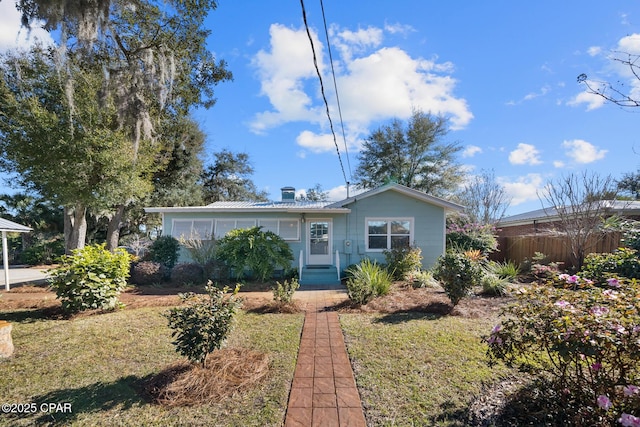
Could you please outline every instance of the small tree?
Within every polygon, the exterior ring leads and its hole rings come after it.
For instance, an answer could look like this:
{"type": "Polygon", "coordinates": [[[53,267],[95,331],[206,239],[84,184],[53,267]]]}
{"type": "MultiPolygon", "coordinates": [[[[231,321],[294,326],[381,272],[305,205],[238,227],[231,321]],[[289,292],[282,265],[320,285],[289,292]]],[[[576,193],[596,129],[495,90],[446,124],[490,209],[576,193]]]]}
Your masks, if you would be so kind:
{"type": "Polygon", "coordinates": [[[616,198],[617,192],[615,182],[610,175],[603,177],[595,173],[586,171],[580,174],[568,174],[559,179],[548,182],[544,189],[539,195],[542,203],[550,207],[547,214],[558,216],[555,225],[556,230],[566,237],[566,243],[569,247],[572,264],[577,271],[581,269],[585,256],[590,248],[602,235],[602,223],[612,200],[616,198]]]}
{"type": "Polygon", "coordinates": [[[270,231],[262,231],[260,226],[246,229],[233,229],[226,236],[219,240],[217,256],[233,269],[237,280],[243,277],[245,268],[250,270],[258,280],[264,282],[272,276],[275,267],[280,267],[286,270],[290,268],[293,254],[287,243],[278,235],[270,231]]]}
{"type": "Polygon", "coordinates": [[[205,368],[208,355],[223,346],[232,328],[235,315],[242,302],[236,297],[239,290],[238,285],[230,296],[226,296],[227,288],[220,290],[209,282],[206,287],[207,295],[203,296],[192,293],[180,294],[181,299],[187,305],[180,307],[172,308],[165,316],[169,322],[169,327],[174,330],[172,335],[177,352],[186,357],[193,363],[200,363],[205,368]]]}
{"type": "Polygon", "coordinates": [[[150,256],[153,261],[158,262],[164,265],[169,269],[173,268],[179,257],[180,243],[178,240],[171,236],[161,236],[152,243],[149,250],[150,256]]]}

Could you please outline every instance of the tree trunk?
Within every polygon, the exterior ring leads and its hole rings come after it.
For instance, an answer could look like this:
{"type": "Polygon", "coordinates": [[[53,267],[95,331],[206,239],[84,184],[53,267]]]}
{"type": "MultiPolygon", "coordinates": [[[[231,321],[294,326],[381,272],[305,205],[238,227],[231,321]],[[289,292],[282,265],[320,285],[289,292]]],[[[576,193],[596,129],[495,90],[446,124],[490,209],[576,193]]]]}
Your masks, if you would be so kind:
{"type": "Polygon", "coordinates": [[[114,214],[111,218],[108,225],[106,240],[106,249],[113,252],[118,246],[119,242],[120,230],[124,214],[125,206],[123,205],[118,205],[114,214]]]}
{"type": "Polygon", "coordinates": [[[86,213],[86,208],[80,204],[75,205],[77,206],[65,206],[64,211],[64,226],[65,248],[65,254],[71,254],[74,249],[80,249],[84,247],[85,243],[87,230],[86,213]]]}

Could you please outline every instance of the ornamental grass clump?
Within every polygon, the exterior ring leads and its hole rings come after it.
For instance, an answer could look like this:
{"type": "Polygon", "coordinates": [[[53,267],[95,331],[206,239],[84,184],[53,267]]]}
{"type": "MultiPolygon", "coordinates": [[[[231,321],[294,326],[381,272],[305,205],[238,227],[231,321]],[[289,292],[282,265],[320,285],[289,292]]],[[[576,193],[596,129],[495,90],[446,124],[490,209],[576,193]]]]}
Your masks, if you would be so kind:
{"type": "Polygon", "coordinates": [[[392,275],[382,266],[375,261],[368,259],[363,259],[360,263],[347,269],[348,278],[346,284],[348,295],[353,302],[360,305],[366,304],[374,298],[388,294],[393,280],[392,275]]]}
{"type": "Polygon", "coordinates": [[[544,412],[554,417],[554,424],[581,425],[627,425],[640,415],[640,395],[637,391],[640,384],[640,284],[635,280],[609,278],[608,287],[597,286],[578,276],[563,275],[554,282],[554,286],[536,285],[519,293],[516,303],[505,308],[501,313],[502,321],[484,338],[488,346],[487,355],[491,364],[500,361],[533,374],[543,381],[549,389],[540,391],[553,396],[544,412]],[[569,286],[556,286],[563,283],[569,286]]]}
{"type": "Polygon", "coordinates": [[[74,250],[71,255],[61,256],[59,266],[51,271],[50,282],[51,286],[56,292],[57,298],[61,300],[62,308],[66,313],[73,313],[93,309],[112,310],[121,306],[118,297],[127,285],[127,280],[130,273],[130,255],[123,249],[117,249],[112,252],[105,249],[105,245],[88,245],[81,249],[74,250]]]}

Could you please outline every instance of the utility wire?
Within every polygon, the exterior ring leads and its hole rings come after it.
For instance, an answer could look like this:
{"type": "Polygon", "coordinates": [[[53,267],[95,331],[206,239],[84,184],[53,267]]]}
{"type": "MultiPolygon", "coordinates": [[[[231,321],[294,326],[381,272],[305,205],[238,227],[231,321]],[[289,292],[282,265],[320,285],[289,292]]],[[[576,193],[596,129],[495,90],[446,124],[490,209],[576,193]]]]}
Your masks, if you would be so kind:
{"type": "Polygon", "coordinates": [[[324,8],[323,4],[323,0],[320,0],[320,4],[322,12],[325,34],[329,57],[330,61],[336,99],[340,121],[343,139],[345,154],[347,162],[347,166],[349,173],[350,178],[353,179],[349,156],[344,125],[341,109],[341,105],[339,100],[337,84],[331,48],[328,32],[324,8]]]}
{"type": "Polygon", "coordinates": [[[329,109],[329,105],[325,93],[323,83],[320,71],[318,66],[316,53],[315,50],[310,30],[308,25],[304,0],[300,0],[302,11],[303,19],[306,31],[310,42],[313,55],[313,60],[314,64],[320,83],[321,92],[326,109],[326,113],[329,121],[330,127],[337,153],[344,180],[347,187],[349,182],[347,179],[339,148],[338,145],[336,136],[331,118],[329,109]]]}

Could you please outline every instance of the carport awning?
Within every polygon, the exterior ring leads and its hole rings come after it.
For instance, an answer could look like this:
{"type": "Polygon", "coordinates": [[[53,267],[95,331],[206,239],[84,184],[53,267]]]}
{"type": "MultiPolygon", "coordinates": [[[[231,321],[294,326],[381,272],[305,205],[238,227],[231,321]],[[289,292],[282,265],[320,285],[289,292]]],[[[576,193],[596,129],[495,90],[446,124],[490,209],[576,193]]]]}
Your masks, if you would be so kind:
{"type": "Polygon", "coordinates": [[[32,229],[26,226],[7,220],[3,218],[0,218],[0,231],[11,232],[28,232],[32,231],[32,229]]]}
{"type": "Polygon", "coordinates": [[[0,231],[2,235],[2,244],[3,264],[5,284],[5,289],[10,291],[9,278],[8,253],[8,246],[6,234],[8,232],[17,232],[21,233],[33,231],[28,227],[22,225],[2,218],[0,218],[0,231]]]}

